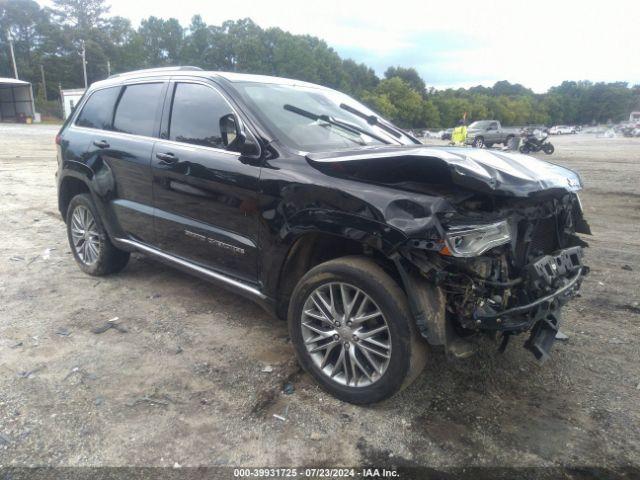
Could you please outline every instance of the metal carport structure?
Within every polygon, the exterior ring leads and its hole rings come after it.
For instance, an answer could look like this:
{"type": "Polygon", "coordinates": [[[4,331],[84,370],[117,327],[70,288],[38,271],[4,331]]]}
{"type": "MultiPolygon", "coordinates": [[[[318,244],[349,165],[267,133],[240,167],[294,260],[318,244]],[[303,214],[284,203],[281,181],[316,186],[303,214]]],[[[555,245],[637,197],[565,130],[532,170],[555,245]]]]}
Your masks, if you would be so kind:
{"type": "Polygon", "coordinates": [[[29,117],[33,119],[35,116],[35,109],[32,85],[28,82],[12,78],[0,78],[0,121],[9,121],[16,122],[22,117],[29,117]]]}

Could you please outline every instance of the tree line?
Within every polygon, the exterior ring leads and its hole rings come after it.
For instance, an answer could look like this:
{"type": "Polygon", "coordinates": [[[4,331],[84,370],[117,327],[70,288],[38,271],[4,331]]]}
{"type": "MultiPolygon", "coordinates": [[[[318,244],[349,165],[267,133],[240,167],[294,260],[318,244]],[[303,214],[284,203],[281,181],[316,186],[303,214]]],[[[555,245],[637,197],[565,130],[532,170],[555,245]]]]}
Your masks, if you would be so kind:
{"type": "Polygon", "coordinates": [[[325,85],[352,95],[401,126],[409,128],[444,128],[452,126],[466,113],[468,121],[490,118],[499,120],[506,125],[543,124],[585,124],[624,120],[632,110],[640,110],[640,84],[630,87],[626,82],[601,83],[566,81],[540,95],[521,85],[501,81],[490,87],[438,90],[428,87],[415,69],[392,65],[380,79],[370,67],[342,57],[321,39],[307,35],[295,35],[278,28],[261,28],[249,18],[210,26],[199,15],[195,15],[188,26],[182,26],[175,18],[165,19],[149,16],[136,29],[128,19],[118,16],[108,16],[109,8],[105,0],[54,0],[51,7],[42,7],[33,0],[0,0],[0,78],[13,76],[6,33],[12,36],[19,78],[32,82],[37,93],[37,106],[40,111],[54,110],[59,88],[79,88],[84,84],[80,50],[84,41],[88,83],[106,78],[109,74],[144,68],[174,65],[193,65],[209,70],[234,71],[288,77],[325,85]],[[42,86],[41,69],[45,72],[46,92],[42,86]]]}

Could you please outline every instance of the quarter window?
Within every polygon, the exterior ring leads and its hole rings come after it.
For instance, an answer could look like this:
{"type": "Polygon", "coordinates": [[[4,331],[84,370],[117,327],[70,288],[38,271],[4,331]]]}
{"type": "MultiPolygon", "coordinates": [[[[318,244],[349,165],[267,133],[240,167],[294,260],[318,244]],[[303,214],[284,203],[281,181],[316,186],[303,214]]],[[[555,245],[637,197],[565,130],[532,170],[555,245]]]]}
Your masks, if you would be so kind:
{"type": "Polygon", "coordinates": [[[160,99],[163,87],[163,83],[146,83],[126,86],[116,109],[113,126],[115,131],[131,134],[146,136],[154,136],[157,116],[157,109],[161,103],[160,99]]]}
{"type": "Polygon", "coordinates": [[[110,129],[114,106],[121,88],[119,86],[99,90],[94,92],[89,98],[85,104],[76,121],[76,125],[90,128],[103,129],[110,129]]]}
{"type": "Polygon", "coordinates": [[[170,140],[217,148],[225,148],[220,130],[220,120],[223,116],[233,112],[225,100],[217,91],[200,84],[178,83],[175,89],[169,131],[170,140]]]}

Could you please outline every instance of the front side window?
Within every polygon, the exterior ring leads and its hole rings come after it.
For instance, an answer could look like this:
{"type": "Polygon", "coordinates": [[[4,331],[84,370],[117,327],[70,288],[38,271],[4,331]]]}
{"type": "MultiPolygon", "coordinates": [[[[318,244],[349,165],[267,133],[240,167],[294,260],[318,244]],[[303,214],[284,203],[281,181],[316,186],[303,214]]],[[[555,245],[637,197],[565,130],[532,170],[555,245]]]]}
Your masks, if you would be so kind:
{"type": "Polygon", "coordinates": [[[154,136],[158,108],[161,104],[161,95],[163,87],[163,83],[145,83],[126,86],[116,109],[113,126],[114,130],[120,132],[137,135],[148,136],[154,136]]]}
{"type": "Polygon", "coordinates": [[[111,124],[114,106],[119,94],[121,86],[102,89],[94,92],[85,104],[76,121],[76,125],[84,127],[100,129],[106,130],[111,128],[111,124]]]}
{"type": "Polygon", "coordinates": [[[169,140],[216,148],[225,148],[220,128],[220,119],[226,115],[233,113],[230,107],[222,96],[216,91],[204,85],[188,83],[177,83],[173,99],[169,130],[169,140]]]}

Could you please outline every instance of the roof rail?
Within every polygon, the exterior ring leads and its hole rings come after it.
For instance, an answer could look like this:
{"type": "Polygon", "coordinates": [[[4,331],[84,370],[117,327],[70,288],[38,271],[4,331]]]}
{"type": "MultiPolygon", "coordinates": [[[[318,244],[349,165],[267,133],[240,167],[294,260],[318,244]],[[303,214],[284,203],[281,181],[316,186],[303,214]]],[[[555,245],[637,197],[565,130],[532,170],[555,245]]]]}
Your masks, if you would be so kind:
{"type": "Polygon", "coordinates": [[[199,67],[193,66],[174,66],[170,67],[164,67],[145,69],[137,70],[133,71],[114,74],[107,78],[113,78],[125,75],[144,73],[164,72],[177,71],[202,71],[203,69],[199,67]]]}

